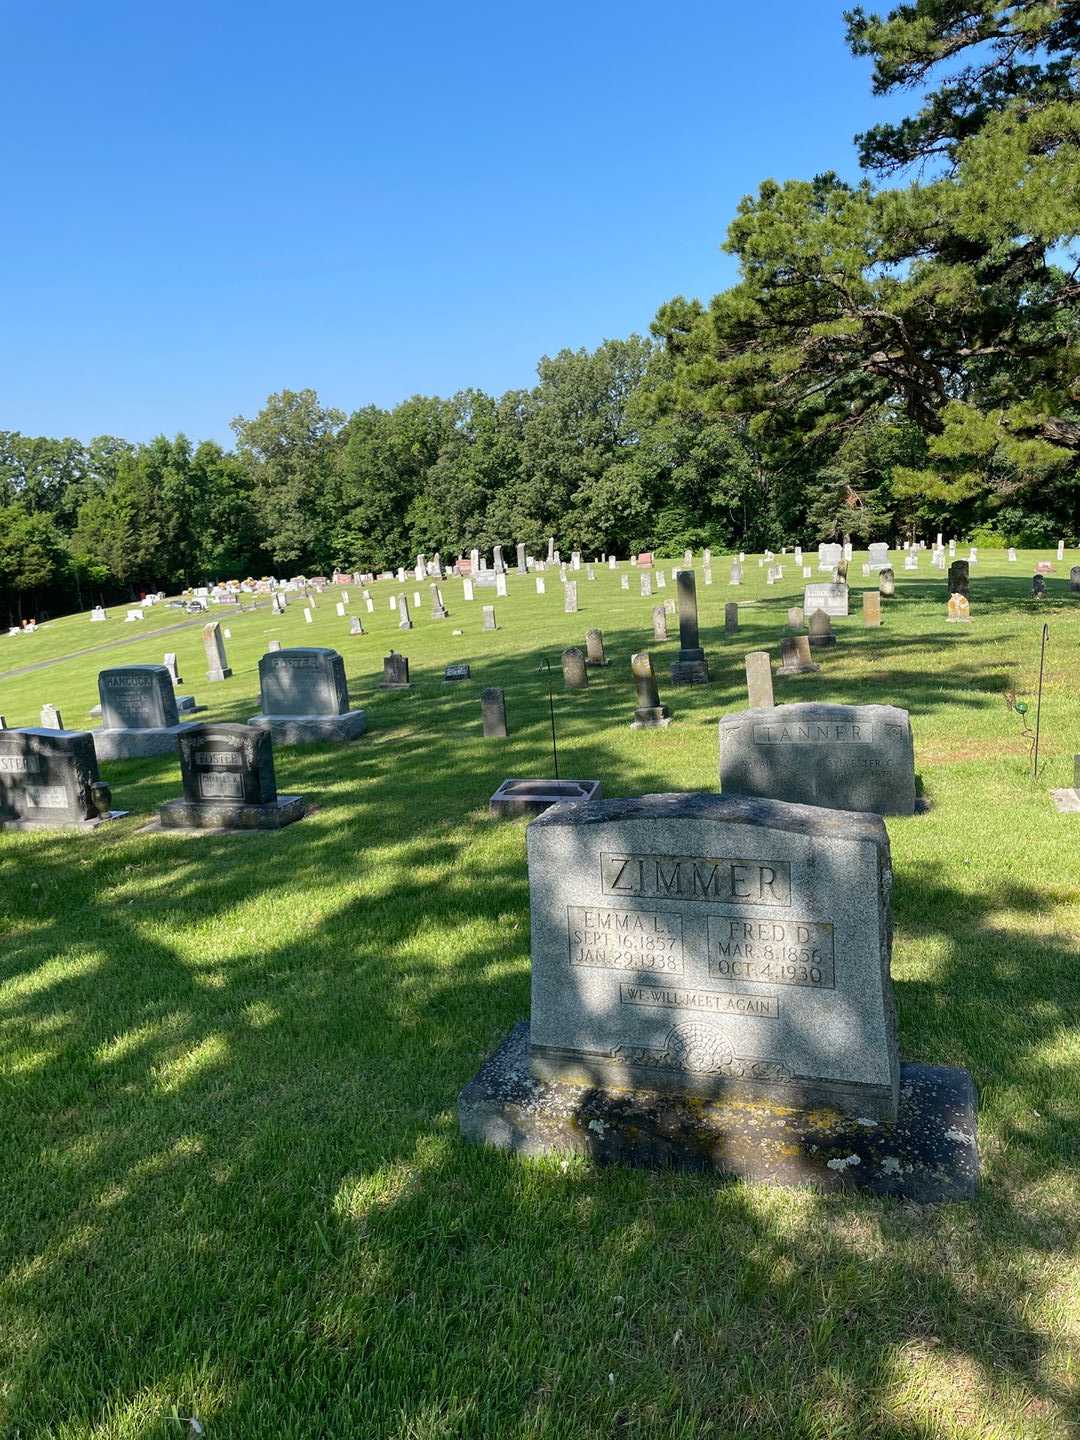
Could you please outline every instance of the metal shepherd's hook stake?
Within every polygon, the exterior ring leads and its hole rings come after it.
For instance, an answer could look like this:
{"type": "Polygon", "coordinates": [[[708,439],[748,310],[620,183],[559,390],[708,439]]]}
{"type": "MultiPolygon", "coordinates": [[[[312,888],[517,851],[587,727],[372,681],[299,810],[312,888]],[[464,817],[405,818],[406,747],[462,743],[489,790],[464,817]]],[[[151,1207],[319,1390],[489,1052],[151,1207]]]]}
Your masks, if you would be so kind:
{"type": "Polygon", "coordinates": [[[554,778],[559,780],[559,772],[557,746],[550,659],[546,655],[538,669],[542,671],[546,668],[547,672],[549,708],[554,770],[554,778]]]}
{"type": "Polygon", "coordinates": [[[1042,631],[1039,680],[1036,713],[1034,750],[1033,748],[1033,780],[1038,781],[1038,765],[1040,726],[1046,644],[1048,637],[1048,624],[1044,623],[1042,631]]]}

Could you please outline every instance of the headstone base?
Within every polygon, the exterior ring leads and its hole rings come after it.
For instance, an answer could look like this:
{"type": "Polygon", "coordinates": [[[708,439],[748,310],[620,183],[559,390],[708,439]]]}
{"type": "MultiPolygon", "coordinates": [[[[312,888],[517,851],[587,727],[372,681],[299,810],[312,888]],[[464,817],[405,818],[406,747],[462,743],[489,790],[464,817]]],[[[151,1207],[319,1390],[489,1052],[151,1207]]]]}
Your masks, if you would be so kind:
{"type": "Polygon", "coordinates": [[[177,737],[192,727],[190,722],[166,727],[150,727],[142,729],[120,728],[98,728],[91,730],[98,762],[170,755],[176,755],[177,737]]]}
{"type": "Polygon", "coordinates": [[[404,690],[410,690],[412,687],[411,681],[401,682],[400,683],[383,680],[378,687],[380,689],[397,691],[404,690]]]}
{"type": "Polygon", "coordinates": [[[609,666],[611,662],[609,658],[597,659],[591,659],[586,656],[585,663],[587,668],[601,668],[609,666]]]}
{"type": "Polygon", "coordinates": [[[602,798],[600,781],[589,781],[538,779],[519,779],[512,778],[503,781],[488,803],[492,813],[505,818],[541,814],[551,806],[560,802],[578,800],[589,801],[602,798]]]}
{"type": "Polygon", "coordinates": [[[43,830],[63,830],[81,832],[92,831],[104,823],[128,816],[131,812],[124,810],[110,810],[106,816],[96,816],[82,820],[68,820],[58,821],[18,819],[0,820],[0,830],[14,832],[31,832],[43,830]]]}
{"type": "Polygon", "coordinates": [[[797,662],[789,666],[782,663],[778,668],[778,674],[786,676],[793,676],[802,674],[819,673],[822,666],[813,663],[797,662]]]}
{"type": "Polygon", "coordinates": [[[222,681],[231,677],[233,673],[230,667],[224,668],[216,668],[207,672],[207,679],[209,682],[222,681]]]}
{"type": "Polygon", "coordinates": [[[600,1163],[708,1172],[786,1186],[813,1186],[827,1191],[856,1190],[928,1204],[972,1199],[980,1175],[976,1138],[977,1094],[969,1073],[959,1068],[900,1062],[900,1109],[896,1122],[858,1120],[826,1108],[803,1110],[743,1098],[725,1103],[638,1090],[608,1091],[540,1081],[529,1072],[529,1023],[520,1022],[458,1096],[459,1126],[464,1139],[530,1156],[564,1152],[580,1154],[600,1163]]]}
{"type": "Polygon", "coordinates": [[[708,663],[706,659],[694,660],[677,660],[672,663],[670,677],[672,684],[708,684],[710,680],[708,663]]]}
{"type": "Polygon", "coordinates": [[[828,634],[816,635],[812,633],[809,636],[809,644],[812,649],[825,648],[833,646],[837,643],[837,638],[835,634],[828,634]]]}
{"type": "Polygon", "coordinates": [[[962,623],[969,624],[971,623],[971,619],[970,615],[964,616],[956,615],[958,616],[947,615],[946,618],[947,623],[962,623]]]}
{"type": "Polygon", "coordinates": [[[630,729],[653,728],[662,728],[668,726],[671,722],[671,716],[669,708],[664,704],[657,707],[634,709],[634,719],[630,725],[630,729]]]}
{"type": "Polygon", "coordinates": [[[194,803],[181,798],[167,802],[159,808],[160,829],[221,830],[277,830],[304,817],[307,809],[306,797],[297,795],[278,795],[275,801],[265,804],[246,804],[226,801],[194,803]]]}
{"type": "Polygon", "coordinates": [[[366,711],[354,710],[338,715],[265,716],[261,714],[251,717],[247,724],[270,730],[274,746],[321,743],[325,742],[344,743],[358,739],[366,730],[366,711]]]}
{"type": "Polygon", "coordinates": [[[1080,790],[1073,788],[1065,789],[1052,789],[1050,793],[1053,804],[1058,813],[1080,813],[1080,790]]]}

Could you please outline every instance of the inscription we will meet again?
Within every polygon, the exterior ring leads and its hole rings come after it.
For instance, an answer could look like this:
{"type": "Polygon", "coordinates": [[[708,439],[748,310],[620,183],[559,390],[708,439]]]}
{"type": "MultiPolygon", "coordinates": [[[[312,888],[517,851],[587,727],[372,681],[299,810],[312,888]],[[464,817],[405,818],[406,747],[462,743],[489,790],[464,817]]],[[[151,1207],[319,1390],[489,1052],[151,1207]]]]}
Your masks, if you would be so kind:
{"type": "Polygon", "coordinates": [[[768,905],[789,905],[791,898],[790,864],[785,861],[764,862],[747,859],[601,852],[601,881],[604,894],[721,902],[768,905]]]}

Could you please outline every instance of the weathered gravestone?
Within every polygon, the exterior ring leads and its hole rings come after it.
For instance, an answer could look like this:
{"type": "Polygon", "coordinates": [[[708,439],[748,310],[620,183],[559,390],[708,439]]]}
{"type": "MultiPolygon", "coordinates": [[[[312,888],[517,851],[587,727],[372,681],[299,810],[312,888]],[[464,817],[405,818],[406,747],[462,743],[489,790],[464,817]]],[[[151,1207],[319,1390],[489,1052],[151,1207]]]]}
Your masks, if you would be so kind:
{"type": "Polygon", "coordinates": [[[707,684],[709,680],[708,664],[700,642],[695,574],[692,570],[682,569],[676,575],[680,644],[679,656],[672,662],[671,679],[673,684],[707,684]]]}
{"type": "Polygon", "coordinates": [[[970,603],[966,594],[954,593],[948,597],[946,618],[948,623],[971,623],[970,603]]]}
{"type": "Polygon", "coordinates": [[[825,648],[836,644],[836,637],[832,629],[830,616],[823,610],[818,609],[811,614],[808,623],[808,635],[811,648],[825,648]]]}
{"type": "Polygon", "coordinates": [[[866,590],[862,595],[863,622],[865,627],[879,627],[881,623],[881,592],[866,590]]]}
{"type": "Polygon", "coordinates": [[[398,628],[406,630],[411,630],[413,626],[410,613],[408,599],[406,594],[402,593],[397,598],[396,608],[398,616],[398,628]]]}
{"type": "Polygon", "coordinates": [[[1080,594],[1080,566],[1073,566],[1070,570],[1070,593],[1075,594],[1080,594]]]}
{"type": "Polygon", "coordinates": [[[493,631],[497,629],[495,610],[494,606],[484,605],[482,608],[482,629],[485,631],[493,631]]]}
{"type": "Polygon", "coordinates": [[[651,657],[646,651],[631,656],[631,667],[636,693],[636,706],[630,728],[634,729],[667,727],[672,721],[669,708],[661,703],[651,657]]]}
{"type": "Polygon", "coordinates": [[[99,672],[98,685],[102,726],[92,732],[98,760],[103,761],[153,756],[173,753],[178,736],[188,727],[181,724],[171,678],[167,666],[150,664],[113,667],[99,672]]]}
{"type": "Polygon", "coordinates": [[[725,603],[725,634],[730,636],[736,634],[739,629],[739,614],[737,602],[731,601],[725,603]]]}
{"type": "Polygon", "coordinates": [[[1032,597],[1036,599],[1041,599],[1046,597],[1047,591],[1045,579],[1041,574],[1035,574],[1032,578],[1032,597]]]}
{"type": "Polygon", "coordinates": [[[879,572],[879,594],[883,597],[890,598],[895,596],[896,590],[895,574],[891,566],[884,566],[879,572]]]}
{"type": "Polygon", "coordinates": [[[605,653],[603,634],[599,629],[593,628],[586,632],[586,665],[590,668],[605,668],[609,663],[605,653]]]}
{"type": "Polygon", "coordinates": [[[163,829],[196,829],[276,830],[302,818],[307,808],[304,796],[277,794],[270,731],[256,726],[218,722],[191,725],[179,741],[183,795],[159,807],[159,823],[163,829]]]}
{"type": "Polygon", "coordinates": [[[818,672],[821,667],[812,661],[808,636],[801,634],[797,636],[783,637],[780,643],[781,659],[780,672],[786,675],[795,675],[818,672]]]}
{"type": "Polygon", "coordinates": [[[870,570],[879,571],[889,565],[889,545],[884,542],[876,542],[870,544],[868,548],[870,570]]]}
{"type": "Polygon", "coordinates": [[[471,669],[468,663],[461,662],[445,665],[443,679],[444,683],[455,683],[471,679],[471,669]]]}
{"type": "Polygon", "coordinates": [[[956,560],[949,566],[948,575],[948,595],[959,594],[968,597],[970,593],[969,570],[969,562],[965,560],[956,560]]]}
{"type": "Polygon", "coordinates": [[[327,647],[291,647],[263,655],[259,662],[261,713],[251,718],[248,724],[270,730],[275,744],[300,744],[324,741],[350,742],[363,734],[367,722],[364,710],[350,710],[344,661],[337,651],[327,647]]]}
{"type": "Polygon", "coordinates": [[[663,642],[667,640],[667,613],[665,605],[659,605],[653,608],[652,614],[653,640],[657,642],[663,642]]]}
{"type": "Polygon", "coordinates": [[[570,647],[562,652],[561,659],[564,685],[564,689],[580,689],[588,687],[589,681],[585,654],[579,647],[570,647]]]}
{"type": "Polygon", "coordinates": [[[380,684],[380,688],[398,690],[411,689],[408,658],[392,650],[389,655],[384,658],[383,678],[380,684]]]}
{"type": "Polygon", "coordinates": [[[774,703],[772,677],[771,660],[767,651],[753,651],[745,655],[745,668],[749,706],[756,709],[772,707],[774,703]]]}
{"type": "Polygon", "coordinates": [[[498,687],[488,687],[481,693],[481,714],[484,738],[505,738],[508,734],[505,699],[503,690],[498,687]]]}
{"type": "Polygon", "coordinates": [[[977,1185],[976,1098],[967,1072],[899,1061],[891,980],[891,868],[888,835],[878,816],[703,794],[671,794],[553,806],[528,826],[532,978],[531,1019],[514,1030],[459,1097],[459,1122],[465,1138],[531,1154],[568,1150],[607,1161],[721,1171],[759,1180],[836,1189],[852,1186],[926,1202],[969,1198],[977,1185]]]}
{"type": "Polygon", "coordinates": [[[93,734],[87,731],[71,731],[37,728],[7,729],[0,726],[0,827],[14,830],[59,827],[93,828],[104,819],[115,818],[124,812],[112,811],[110,788],[101,781],[93,734]]]}
{"type": "Polygon", "coordinates": [[[831,617],[847,617],[849,613],[849,595],[847,583],[838,582],[831,583],[814,583],[804,587],[804,614],[811,615],[816,611],[820,610],[831,617]]]}
{"type": "Polygon", "coordinates": [[[916,806],[913,741],[908,711],[885,705],[852,706],[806,703],[769,708],[753,708],[723,717],[719,723],[719,771],[721,792],[781,800],[833,809],[911,816],[916,806]]]}
{"type": "Polygon", "coordinates": [[[564,614],[576,613],[578,608],[577,597],[577,581],[566,581],[564,585],[564,614]]]}
{"type": "Polygon", "coordinates": [[[208,666],[207,677],[208,681],[223,681],[231,676],[232,672],[227,663],[226,652],[219,622],[211,622],[204,627],[202,632],[204,649],[208,666]]]}

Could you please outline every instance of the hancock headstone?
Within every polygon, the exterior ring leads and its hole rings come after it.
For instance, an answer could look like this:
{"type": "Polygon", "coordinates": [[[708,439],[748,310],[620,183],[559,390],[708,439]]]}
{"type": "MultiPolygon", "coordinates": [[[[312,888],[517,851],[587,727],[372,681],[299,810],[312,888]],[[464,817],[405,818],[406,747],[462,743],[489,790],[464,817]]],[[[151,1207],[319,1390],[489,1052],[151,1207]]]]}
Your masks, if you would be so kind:
{"type": "Polygon", "coordinates": [[[484,631],[493,631],[497,629],[495,607],[487,604],[482,607],[482,614],[483,620],[482,627],[484,631]]]}
{"type": "Polygon", "coordinates": [[[732,601],[725,604],[725,631],[726,635],[733,635],[737,633],[739,628],[739,615],[737,602],[732,601]]]}
{"type": "Polygon", "coordinates": [[[112,814],[109,790],[101,781],[92,732],[35,728],[9,729],[0,727],[0,828],[24,828],[78,826],[92,827],[112,814]]]}
{"type": "Polygon", "coordinates": [[[948,571],[948,595],[957,594],[969,596],[970,592],[969,571],[969,562],[965,560],[954,560],[948,571]]]}
{"type": "Polygon", "coordinates": [[[564,585],[564,613],[570,614],[576,613],[578,608],[577,601],[577,581],[566,581],[564,585]]]}
{"type": "Polygon", "coordinates": [[[804,613],[809,615],[820,609],[830,616],[845,617],[849,615],[849,592],[846,583],[817,583],[806,585],[804,589],[804,613]]]}
{"type": "Polygon", "coordinates": [[[780,671],[786,675],[797,675],[818,672],[821,667],[812,661],[808,637],[803,634],[796,636],[783,637],[780,642],[781,658],[780,671]]]}
{"type": "Polygon", "coordinates": [[[603,668],[609,663],[605,653],[603,635],[599,629],[593,628],[586,632],[586,665],[591,668],[603,668]]]}
{"type": "Polygon", "coordinates": [[[339,601],[335,605],[335,611],[338,618],[345,618],[345,606],[343,602],[339,601]]]}
{"type": "MultiPolygon", "coordinates": [[[[135,665],[109,668],[99,672],[98,687],[102,719],[102,731],[128,731],[173,730],[178,724],[178,712],[172,681],[167,667],[163,665],[135,665]]],[[[134,750],[135,754],[167,753],[175,746],[175,735],[169,733],[158,750],[134,750]]],[[[106,745],[104,754],[99,750],[99,758],[127,758],[114,753],[106,745]]],[[[94,739],[99,739],[102,732],[97,732],[94,739]]]]}
{"type": "Polygon", "coordinates": [[[695,574],[691,569],[678,570],[676,577],[680,639],[680,648],[678,656],[672,663],[671,678],[674,684],[706,684],[709,680],[709,671],[704,651],[700,644],[695,574]]]}
{"type": "Polygon", "coordinates": [[[275,743],[300,744],[323,740],[346,741],[355,739],[365,731],[366,716],[364,710],[350,710],[344,662],[338,651],[328,647],[291,647],[263,655],[259,662],[261,712],[249,720],[249,724],[271,731],[275,743]]]}
{"type": "Polygon", "coordinates": [[[585,654],[579,647],[570,647],[562,652],[562,665],[564,688],[569,689],[587,688],[589,682],[585,654]]]}
{"type": "MultiPolygon", "coordinates": [[[[737,1098],[805,1109],[824,1107],[874,1123],[895,1120],[900,1100],[895,1008],[891,988],[891,866],[887,832],[877,815],[837,817],[707,794],[670,794],[556,807],[529,824],[527,839],[530,890],[532,981],[529,1071],[540,1080],[614,1090],[668,1091],[703,1098],[737,1098]]],[[[741,1149],[757,1148],[743,1135],[741,1149]]]]}
{"type": "Polygon", "coordinates": [[[867,811],[879,814],[912,815],[916,806],[913,741],[908,711],[885,705],[853,706],[808,703],[764,709],[759,707],[723,717],[719,723],[721,791],[843,810],[867,811]]]}
{"type": "Polygon", "coordinates": [[[770,708],[774,705],[771,660],[767,651],[753,651],[745,655],[745,668],[749,706],[756,709],[770,708]]]}
{"type": "Polygon", "coordinates": [[[508,734],[505,698],[503,690],[498,687],[488,687],[481,694],[481,713],[484,738],[505,738],[508,734]]]}
{"type": "Polygon", "coordinates": [[[653,592],[651,571],[643,571],[639,577],[640,593],[641,598],[651,598],[653,592]]]}
{"type": "Polygon", "coordinates": [[[886,566],[879,570],[879,595],[887,598],[895,596],[896,590],[895,575],[892,567],[886,566]]]}
{"type": "Polygon", "coordinates": [[[230,677],[232,672],[228,665],[220,623],[211,622],[204,626],[202,632],[204,651],[208,665],[207,677],[208,681],[221,681],[230,677]]]}
{"type": "Polygon", "coordinates": [[[409,673],[409,662],[407,657],[391,650],[389,655],[384,657],[383,668],[383,679],[379,688],[399,690],[411,688],[409,673]]]}
{"type": "Polygon", "coordinates": [[[658,605],[653,608],[652,614],[653,636],[654,641],[662,642],[667,640],[667,615],[666,606],[658,605]]]}
{"type": "Polygon", "coordinates": [[[865,590],[862,596],[863,622],[865,627],[878,627],[881,623],[881,596],[880,592],[865,590]]]}
{"type": "Polygon", "coordinates": [[[634,729],[649,728],[664,728],[672,722],[669,708],[661,703],[651,657],[646,651],[631,656],[631,670],[635,685],[636,706],[630,728],[634,729]]]}
{"type": "Polygon", "coordinates": [[[955,591],[949,598],[947,604],[947,613],[946,618],[948,623],[970,623],[970,603],[967,596],[955,591]]]}
{"type": "Polygon", "coordinates": [[[302,795],[278,795],[273,761],[271,732],[251,725],[214,722],[189,726],[179,743],[183,796],[165,803],[158,811],[162,829],[216,829],[275,830],[301,819],[307,806],[302,795]]]}

